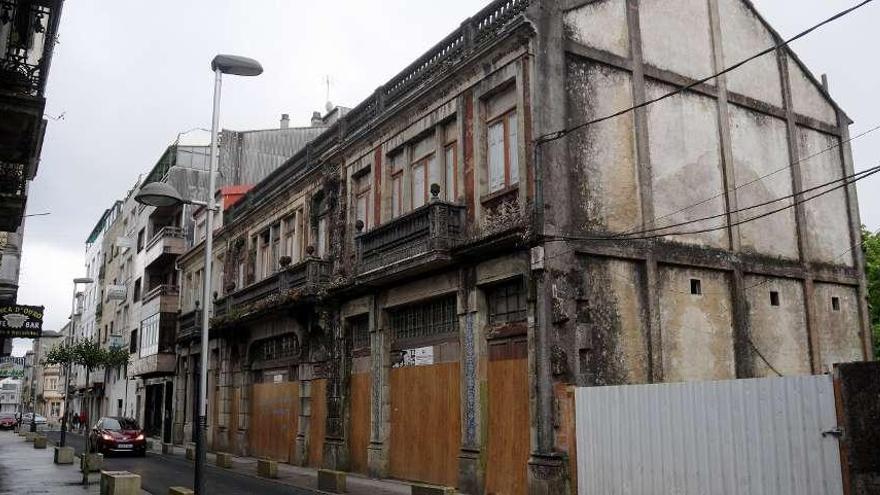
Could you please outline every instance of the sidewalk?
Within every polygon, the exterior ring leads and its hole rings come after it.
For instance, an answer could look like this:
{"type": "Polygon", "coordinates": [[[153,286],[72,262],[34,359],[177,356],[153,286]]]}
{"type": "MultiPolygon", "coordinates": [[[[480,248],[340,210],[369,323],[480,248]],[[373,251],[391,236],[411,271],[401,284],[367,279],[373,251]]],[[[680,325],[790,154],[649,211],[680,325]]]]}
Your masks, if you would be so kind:
{"type": "Polygon", "coordinates": [[[81,486],[81,474],[77,467],[79,463],[61,466],[53,463],[53,448],[50,446],[45,449],[34,449],[32,443],[27,442],[13,431],[0,431],[0,495],[69,495],[73,494],[90,495],[99,495],[100,472],[91,474],[89,487],[81,486]]]}
{"type": "MultiPolygon", "coordinates": [[[[348,473],[347,480],[347,493],[354,495],[411,495],[411,485],[404,482],[392,480],[376,480],[356,474],[348,473]]],[[[278,478],[272,481],[301,488],[317,490],[317,469],[295,466],[278,462],[278,478]]],[[[237,474],[257,478],[257,459],[252,457],[232,457],[232,468],[228,470],[237,474]]],[[[174,446],[172,455],[178,457],[185,458],[185,448],[180,446],[174,446]]],[[[207,452],[207,462],[211,465],[216,465],[216,455],[207,452]]],[[[161,456],[161,443],[154,443],[154,448],[150,452],[161,456]]]]}

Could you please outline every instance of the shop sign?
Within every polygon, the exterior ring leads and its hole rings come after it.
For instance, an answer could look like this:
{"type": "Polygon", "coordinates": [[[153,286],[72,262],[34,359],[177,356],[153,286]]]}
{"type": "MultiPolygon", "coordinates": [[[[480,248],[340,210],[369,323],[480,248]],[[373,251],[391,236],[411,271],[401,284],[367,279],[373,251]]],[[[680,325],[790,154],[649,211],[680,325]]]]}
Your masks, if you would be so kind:
{"type": "Polygon", "coordinates": [[[13,305],[0,307],[0,337],[29,338],[39,338],[42,331],[42,327],[44,308],[43,306],[35,306],[13,305]]]}

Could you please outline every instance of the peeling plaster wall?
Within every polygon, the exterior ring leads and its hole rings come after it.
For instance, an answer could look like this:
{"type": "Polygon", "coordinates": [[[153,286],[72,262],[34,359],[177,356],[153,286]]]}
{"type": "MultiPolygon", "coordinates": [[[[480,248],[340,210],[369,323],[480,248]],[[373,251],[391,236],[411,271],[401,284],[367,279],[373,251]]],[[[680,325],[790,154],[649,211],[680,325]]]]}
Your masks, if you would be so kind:
{"type": "MultiPolygon", "coordinates": [[[[653,169],[652,179],[656,225],[659,227],[724,213],[723,184],[721,165],[717,109],[716,103],[712,99],[694,94],[685,94],[672,97],[652,105],[647,109],[650,157],[653,169]]],[[[706,233],[676,236],[670,240],[719,248],[728,248],[726,233],[724,229],[706,233]]],[[[726,220],[723,217],[677,228],[676,231],[688,231],[725,225],[726,220]]],[[[648,98],[653,99],[669,92],[674,88],[649,81],[646,85],[648,98]]]]}
{"type": "Polygon", "coordinates": [[[630,261],[584,256],[580,261],[582,268],[582,294],[577,303],[576,319],[579,347],[588,351],[581,360],[578,381],[586,385],[613,385],[646,383],[649,379],[649,361],[645,306],[642,293],[645,282],[643,270],[639,264],[630,261]]]}
{"type": "MultiPolygon", "coordinates": [[[[731,105],[730,110],[730,127],[736,188],[737,206],[742,209],[774,200],[792,194],[792,180],[789,165],[790,161],[787,146],[787,124],[779,119],[731,105]],[[772,173],[768,178],[760,178],[772,173]]],[[[745,252],[795,259],[799,257],[795,214],[792,208],[740,225],[741,249],[745,252]]],[[[792,204],[793,200],[789,199],[742,212],[740,220],[751,218],[792,204]]]]}
{"type": "Polygon", "coordinates": [[[660,314],[662,338],[663,373],[665,382],[731,379],[735,378],[731,291],[729,276],[725,272],[662,266],[659,277],[660,291],[660,314]],[[701,280],[702,295],[693,295],[690,291],[690,279],[701,280]]]}
{"type": "MultiPolygon", "coordinates": [[[[571,135],[568,140],[577,195],[582,210],[575,212],[579,227],[585,230],[620,232],[638,227],[641,223],[633,117],[631,113],[587,128],[571,135]]],[[[604,65],[570,60],[567,66],[566,89],[569,100],[569,123],[573,124],[609,114],[632,105],[631,76],[627,73],[604,65]]]]}
{"type": "Polygon", "coordinates": [[[640,20],[644,60],[647,64],[696,79],[704,78],[714,72],[710,34],[708,5],[706,0],[641,0],[640,5],[640,20]]]}
{"type": "Polygon", "coordinates": [[[816,311],[821,371],[831,371],[833,363],[860,361],[864,359],[859,331],[858,302],[857,292],[854,288],[835,284],[816,283],[814,287],[814,300],[816,311]],[[836,296],[839,301],[839,310],[834,310],[832,300],[836,296]]]}
{"type": "MultiPolygon", "coordinates": [[[[718,0],[721,29],[723,58],[725,67],[729,67],[757,53],[775,45],[774,37],[742,0],[718,0]]],[[[725,75],[729,91],[741,94],[779,107],[783,107],[782,85],[777,58],[770,53],[751,62],[725,75]]]]}
{"type": "MultiPolygon", "coordinates": [[[[812,262],[853,265],[852,244],[848,222],[848,213],[845,189],[838,189],[804,203],[807,224],[806,233],[812,262]]],[[[839,140],[835,137],[798,126],[798,146],[801,159],[800,168],[803,178],[803,186],[805,190],[839,178],[843,176],[838,148],[831,149],[826,152],[821,152],[838,144],[839,140]]],[[[811,197],[835,187],[843,183],[837,183],[806,193],[806,197],[811,197]]]]}
{"type": "Polygon", "coordinates": [[[568,12],[564,16],[564,26],[568,37],[593,48],[601,49],[622,57],[628,57],[630,48],[626,16],[626,2],[622,0],[605,0],[598,2],[594,2],[568,12]]]}
{"type": "Polygon", "coordinates": [[[749,311],[750,337],[754,346],[751,360],[755,377],[771,377],[776,375],[764,361],[761,356],[775,369],[785,376],[811,374],[810,357],[803,287],[802,282],[794,280],[751,275],[744,277],[745,289],[749,311]],[[771,291],[779,293],[779,305],[774,307],[771,303],[771,291]]]}

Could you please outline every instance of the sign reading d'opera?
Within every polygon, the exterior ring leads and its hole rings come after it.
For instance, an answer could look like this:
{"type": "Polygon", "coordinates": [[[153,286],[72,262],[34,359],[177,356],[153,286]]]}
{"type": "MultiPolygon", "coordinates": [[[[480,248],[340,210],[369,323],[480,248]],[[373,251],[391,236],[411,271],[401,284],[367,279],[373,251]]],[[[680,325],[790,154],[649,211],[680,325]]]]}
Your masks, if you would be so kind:
{"type": "Polygon", "coordinates": [[[44,306],[36,306],[11,305],[13,306],[0,306],[0,337],[35,338],[39,338],[42,331],[42,326],[44,306]]]}

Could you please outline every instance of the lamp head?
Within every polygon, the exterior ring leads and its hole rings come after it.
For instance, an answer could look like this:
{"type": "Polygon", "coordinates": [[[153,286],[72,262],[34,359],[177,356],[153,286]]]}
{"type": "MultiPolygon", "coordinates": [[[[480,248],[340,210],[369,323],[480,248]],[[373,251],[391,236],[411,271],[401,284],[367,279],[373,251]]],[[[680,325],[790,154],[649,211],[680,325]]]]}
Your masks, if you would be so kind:
{"type": "Polygon", "coordinates": [[[83,277],[84,278],[77,278],[73,279],[73,283],[76,284],[89,284],[94,282],[95,281],[91,278],[87,278],[83,277]]]}
{"type": "Polygon", "coordinates": [[[233,55],[221,55],[216,56],[213,60],[211,66],[213,72],[218,70],[222,73],[227,74],[243,76],[258,76],[263,72],[263,68],[259,62],[253,59],[245,57],[233,55]]]}
{"type": "Polygon", "coordinates": [[[178,206],[185,202],[178,191],[172,185],[162,182],[150,182],[141,187],[140,191],[135,196],[135,201],[146,206],[163,207],[178,206]]]}

